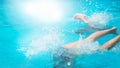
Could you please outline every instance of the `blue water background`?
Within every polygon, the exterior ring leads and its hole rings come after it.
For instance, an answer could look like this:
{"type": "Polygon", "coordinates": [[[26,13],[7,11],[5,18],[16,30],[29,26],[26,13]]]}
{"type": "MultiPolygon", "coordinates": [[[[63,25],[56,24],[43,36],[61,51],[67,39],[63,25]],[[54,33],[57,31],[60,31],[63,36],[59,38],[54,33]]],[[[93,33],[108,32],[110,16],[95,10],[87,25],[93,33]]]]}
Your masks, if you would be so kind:
{"type": "MultiPolygon", "coordinates": [[[[50,35],[50,29],[54,31],[55,33],[60,34],[59,39],[60,40],[64,43],[61,44],[66,44],[72,42],[73,42],[79,39],[79,35],[72,32],[74,29],[86,27],[86,25],[82,23],[74,23],[79,21],[69,20],[75,13],[83,13],[89,16],[93,14],[94,13],[105,12],[109,14],[111,14],[114,19],[115,20],[110,20],[108,26],[110,27],[115,26],[118,28],[117,32],[120,33],[120,8],[119,3],[120,5],[120,0],[60,0],[58,1],[64,9],[64,16],[61,21],[51,25],[52,24],[42,24],[45,22],[35,21],[30,19],[26,16],[20,12],[20,8],[16,5],[22,2],[24,2],[24,0],[0,0],[0,68],[52,68],[53,66],[52,58],[51,55],[51,51],[45,52],[40,53],[29,58],[25,56],[24,52],[18,50],[20,47],[29,45],[30,41],[36,39],[36,38],[40,38],[49,33],[50,35]],[[47,27],[47,29],[44,29],[44,27],[47,27]]],[[[76,56],[75,62],[76,60],[76,68],[120,68],[120,54],[119,43],[114,49],[104,53],[105,54],[92,53],[94,54],[85,55],[81,55],[77,57],[76,56]]],[[[110,39],[116,36],[112,34],[109,34],[97,40],[99,41],[101,45],[110,39]]],[[[84,38],[85,38],[90,34],[93,32],[87,32],[89,33],[85,33],[84,38]]]]}

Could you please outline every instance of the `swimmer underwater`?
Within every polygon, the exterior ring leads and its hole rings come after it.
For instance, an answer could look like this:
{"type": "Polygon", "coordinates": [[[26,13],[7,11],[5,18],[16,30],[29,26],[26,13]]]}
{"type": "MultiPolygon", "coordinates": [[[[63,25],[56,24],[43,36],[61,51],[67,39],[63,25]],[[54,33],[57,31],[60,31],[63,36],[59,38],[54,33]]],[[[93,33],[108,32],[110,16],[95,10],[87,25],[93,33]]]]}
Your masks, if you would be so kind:
{"type": "MultiPolygon", "coordinates": [[[[72,65],[73,67],[73,62],[72,64],[71,59],[78,55],[82,54],[83,53],[87,54],[87,53],[86,51],[82,51],[82,50],[78,48],[80,47],[89,46],[89,44],[93,43],[97,44],[96,43],[95,41],[99,38],[107,34],[113,33],[117,35],[115,36],[117,37],[115,37],[107,42],[105,43],[101,46],[95,48],[93,44],[93,46],[94,48],[89,49],[90,51],[105,50],[109,50],[117,44],[120,40],[120,35],[116,34],[116,30],[118,29],[115,27],[113,27],[108,29],[102,30],[100,30],[95,32],[89,36],[85,39],[76,41],[65,45],[54,52],[53,62],[54,60],[55,64],[54,62],[54,68],[73,68],[72,65]],[[55,62],[58,60],[59,60],[59,62],[55,62]]],[[[84,14],[77,14],[73,17],[76,19],[82,20],[83,22],[88,24],[88,25],[92,23],[90,22],[86,19],[86,18],[84,14]]]]}

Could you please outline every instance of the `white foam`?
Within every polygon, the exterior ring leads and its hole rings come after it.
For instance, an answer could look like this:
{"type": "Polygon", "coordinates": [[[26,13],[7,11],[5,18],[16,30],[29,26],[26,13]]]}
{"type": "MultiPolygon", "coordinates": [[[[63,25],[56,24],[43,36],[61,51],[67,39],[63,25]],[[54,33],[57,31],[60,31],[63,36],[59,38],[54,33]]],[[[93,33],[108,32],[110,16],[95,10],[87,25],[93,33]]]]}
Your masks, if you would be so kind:
{"type": "Polygon", "coordinates": [[[59,34],[53,33],[52,34],[48,34],[42,37],[35,39],[32,40],[32,42],[31,40],[27,46],[21,46],[18,50],[23,52],[27,58],[29,58],[35,55],[37,55],[41,53],[44,53],[51,50],[55,48],[62,43],[62,42],[59,37],[59,34]]]}
{"type": "Polygon", "coordinates": [[[94,13],[94,14],[90,16],[89,21],[92,23],[88,24],[93,27],[100,28],[104,28],[108,23],[111,17],[112,16],[108,14],[104,12],[105,13],[94,13]]]}

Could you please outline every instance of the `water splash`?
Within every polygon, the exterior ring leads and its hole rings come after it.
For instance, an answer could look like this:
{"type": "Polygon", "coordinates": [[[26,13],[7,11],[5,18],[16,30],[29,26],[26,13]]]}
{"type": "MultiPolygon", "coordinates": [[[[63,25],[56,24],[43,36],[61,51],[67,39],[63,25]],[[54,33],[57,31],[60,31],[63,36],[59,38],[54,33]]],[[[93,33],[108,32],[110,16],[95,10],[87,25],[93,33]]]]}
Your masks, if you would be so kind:
{"type": "Polygon", "coordinates": [[[46,33],[41,35],[42,34],[38,32],[34,34],[30,35],[29,34],[26,41],[24,37],[24,41],[28,42],[26,43],[28,44],[23,43],[19,45],[21,45],[20,48],[17,49],[20,51],[22,51],[27,58],[31,58],[31,57],[36,55],[43,54],[46,52],[50,52],[56,48],[63,44],[64,40],[61,40],[60,37],[64,35],[58,31],[60,30],[57,30],[60,28],[55,27],[53,28],[49,27],[45,27],[41,29],[46,33]],[[35,39],[34,37],[35,35],[35,39]],[[30,41],[27,41],[28,40],[30,41]]]}
{"type": "Polygon", "coordinates": [[[110,20],[111,19],[111,15],[108,14],[104,12],[102,13],[94,13],[94,14],[90,16],[89,21],[92,23],[88,24],[93,27],[99,28],[103,28],[106,27],[106,26],[110,20]]]}
{"type": "Polygon", "coordinates": [[[79,40],[77,47],[78,48],[74,48],[77,50],[78,54],[90,54],[94,52],[95,52],[95,49],[96,51],[99,47],[99,43],[97,41],[93,42],[87,42],[83,40],[79,40]]]}
{"type": "Polygon", "coordinates": [[[26,57],[29,58],[35,55],[39,55],[41,52],[41,54],[47,52],[51,51],[60,46],[60,44],[61,46],[63,42],[60,40],[60,36],[63,35],[52,31],[50,32],[52,33],[49,33],[41,37],[39,37],[35,39],[32,39],[31,42],[30,40],[26,46],[20,46],[20,48],[18,50],[23,52],[26,57]]]}

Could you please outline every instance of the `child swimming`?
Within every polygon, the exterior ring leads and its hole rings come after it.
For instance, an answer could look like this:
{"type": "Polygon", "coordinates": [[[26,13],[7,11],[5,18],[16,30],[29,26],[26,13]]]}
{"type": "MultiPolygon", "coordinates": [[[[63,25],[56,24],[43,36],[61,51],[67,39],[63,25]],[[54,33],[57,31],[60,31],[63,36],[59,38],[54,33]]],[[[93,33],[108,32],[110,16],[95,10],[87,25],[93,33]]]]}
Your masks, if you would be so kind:
{"type": "Polygon", "coordinates": [[[116,34],[116,32],[117,28],[115,27],[113,27],[108,29],[104,29],[93,27],[95,26],[93,22],[92,22],[87,19],[85,14],[76,14],[74,17],[74,19],[76,19],[80,20],[89,25],[89,27],[84,29],[81,29],[77,32],[81,33],[81,31],[86,32],[84,31],[88,31],[92,29],[98,30],[92,34],[85,39],[80,40],[67,44],[60,48],[56,51],[55,50],[54,57],[54,61],[56,62],[57,60],[61,60],[59,61],[58,62],[54,64],[54,68],[73,68],[74,64],[71,60],[73,58],[77,55],[84,54],[86,54],[90,52],[100,50],[100,51],[103,50],[108,50],[115,46],[116,43],[120,41],[120,35],[118,34],[116,34]],[[99,44],[95,42],[97,39],[107,34],[108,34],[111,33],[115,33],[117,36],[104,44],[101,46],[96,46],[99,45],[99,44]]]}
{"type": "MultiPolygon", "coordinates": [[[[84,52],[77,47],[82,47],[80,46],[84,47],[86,45],[87,47],[87,44],[92,43],[94,43],[95,40],[107,34],[111,33],[116,32],[117,27],[116,29],[116,27],[112,27],[112,28],[104,30],[98,31],[96,31],[96,32],[92,34],[88,37],[85,39],[81,41],[79,41],[79,40],[65,45],[57,51],[56,51],[55,55],[59,54],[60,55],[56,57],[58,58],[54,57],[54,61],[56,61],[56,59],[59,60],[57,59],[61,59],[58,64],[54,64],[54,68],[62,68],[60,67],[65,68],[67,67],[68,68],[72,68],[73,63],[71,62],[71,58],[73,58],[77,55],[80,55],[81,53],[81,52],[86,54],[86,51],[84,52]]],[[[90,51],[104,50],[108,50],[115,46],[115,44],[119,42],[120,40],[120,35],[117,35],[117,36],[104,44],[103,45],[93,49],[90,49],[90,51]]],[[[88,49],[87,51],[89,51],[88,49]]],[[[94,48],[94,45],[93,46],[94,48]]]]}

